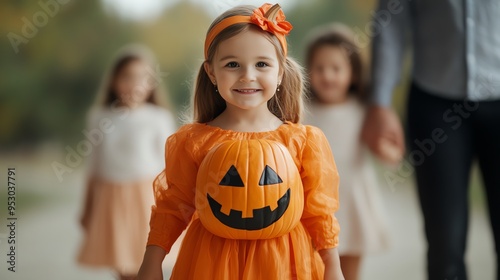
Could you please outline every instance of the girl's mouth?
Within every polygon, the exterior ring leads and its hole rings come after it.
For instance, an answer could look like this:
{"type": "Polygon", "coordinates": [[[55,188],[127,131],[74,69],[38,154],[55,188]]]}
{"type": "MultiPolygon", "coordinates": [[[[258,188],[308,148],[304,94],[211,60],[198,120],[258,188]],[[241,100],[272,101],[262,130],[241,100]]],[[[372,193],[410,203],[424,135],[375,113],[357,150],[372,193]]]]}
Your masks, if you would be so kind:
{"type": "Polygon", "coordinates": [[[233,90],[237,92],[237,93],[244,94],[251,94],[261,91],[261,89],[235,89],[233,90]]]}

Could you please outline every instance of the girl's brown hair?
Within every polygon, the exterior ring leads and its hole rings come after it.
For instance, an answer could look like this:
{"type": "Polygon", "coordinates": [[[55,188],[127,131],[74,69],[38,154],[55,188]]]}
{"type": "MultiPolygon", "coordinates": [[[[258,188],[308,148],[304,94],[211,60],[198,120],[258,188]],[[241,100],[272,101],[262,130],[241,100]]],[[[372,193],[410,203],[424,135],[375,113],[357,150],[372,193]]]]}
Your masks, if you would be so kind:
{"type": "MultiPolygon", "coordinates": [[[[137,61],[143,61],[149,68],[151,75],[155,75],[156,63],[155,59],[151,51],[144,46],[137,44],[132,44],[126,46],[119,50],[117,54],[112,60],[111,66],[102,82],[100,92],[96,98],[95,107],[110,107],[116,105],[119,100],[118,95],[115,89],[115,82],[119,74],[131,63],[137,61]]],[[[153,86],[148,82],[148,88],[143,90],[149,90],[150,94],[148,98],[145,102],[161,106],[167,109],[168,105],[166,93],[162,84],[158,77],[152,77],[150,79],[155,81],[153,86]]]]}
{"type": "MultiPolygon", "coordinates": [[[[310,73],[314,56],[319,49],[326,46],[338,47],[344,49],[349,58],[352,71],[352,80],[349,90],[349,94],[357,97],[360,101],[365,102],[367,101],[367,92],[364,77],[364,73],[362,57],[358,45],[355,43],[354,36],[349,27],[339,23],[335,23],[324,27],[321,27],[314,32],[306,51],[306,65],[308,76],[310,73]]],[[[315,101],[319,101],[319,99],[313,88],[309,84],[308,93],[309,98],[315,101]]]]}
{"type": "MultiPolygon", "coordinates": [[[[283,49],[277,37],[270,33],[250,23],[239,23],[228,27],[219,33],[213,41],[208,50],[208,55],[207,59],[204,63],[211,63],[217,50],[217,46],[223,41],[252,28],[261,31],[264,36],[275,46],[280,66],[280,73],[284,74],[279,89],[276,93],[268,102],[268,107],[271,112],[283,121],[289,121],[297,124],[301,119],[303,108],[303,98],[305,90],[304,85],[304,77],[302,67],[290,57],[285,57],[283,49]]],[[[205,123],[211,121],[224,111],[226,107],[225,100],[216,92],[213,84],[205,70],[203,63],[200,67],[196,80],[193,99],[194,122],[205,123]]],[[[218,23],[226,18],[237,15],[250,16],[256,7],[244,5],[236,7],[227,11],[214,20],[207,33],[218,23]]]]}

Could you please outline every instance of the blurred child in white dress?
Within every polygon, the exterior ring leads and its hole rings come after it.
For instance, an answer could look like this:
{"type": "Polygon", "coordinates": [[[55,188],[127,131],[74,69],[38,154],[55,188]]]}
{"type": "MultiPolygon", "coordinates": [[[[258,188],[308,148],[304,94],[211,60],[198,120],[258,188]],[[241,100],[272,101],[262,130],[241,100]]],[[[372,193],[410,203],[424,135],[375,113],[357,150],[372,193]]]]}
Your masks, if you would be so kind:
{"type": "Polygon", "coordinates": [[[307,49],[306,62],[310,85],[310,101],[308,105],[305,123],[319,127],[325,134],[329,142],[336,161],[340,176],[339,194],[340,206],[336,216],[341,227],[339,238],[340,242],[338,247],[342,269],[346,280],[354,280],[359,278],[359,273],[362,256],[368,253],[383,251],[388,248],[389,240],[388,229],[378,188],[378,180],[367,147],[361,141],[360,135],[366,109],[365,102],[367,98],[363,78],[363,64],[359,50],[348,27],[340,24],[336,24],[323,28],[312,38],[307,49]]]}
{"type": "Polygon", "coordinates": [[[165,97],[161,84],[161,79],[155,71],[157,66],[150,52],[142,46],[135,45],[125,47],[114,61],[108,76],[104,78],[102,92],[97,98],[96,104],[88,116],[88,130],[93,132],[95,144],[90,156],[86,195],[82,213],[81,222],[84,232],[84,240],[78,258],[78,262],[87,266],[108,268],[117,273],[119,279],[134,279],[141,263],[149,230],[151,207],[154,203],[152,182],[156,176],[163,169],[166,138],[176,130],[175,120],[171,113],[160,105],[165,97]]]}

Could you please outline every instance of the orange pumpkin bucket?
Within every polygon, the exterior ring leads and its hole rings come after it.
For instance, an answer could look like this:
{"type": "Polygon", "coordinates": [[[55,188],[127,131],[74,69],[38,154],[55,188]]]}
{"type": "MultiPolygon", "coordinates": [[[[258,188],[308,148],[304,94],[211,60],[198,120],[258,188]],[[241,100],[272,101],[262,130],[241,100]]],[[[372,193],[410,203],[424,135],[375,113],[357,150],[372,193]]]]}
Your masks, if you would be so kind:
{"type": "Polygon", "coordinates": [[[287,148],[278,142],[257,139],[227,141],[211,149],[205,157],[201,164],[197,174],[196,191],[196,207],[200,220],[205,228],[214,234],[225,238],[236,239],[267,239],[281,236],[291,231],[299,222],[302,215],[304,201],[302,181],[298,170],[287,148]]]}

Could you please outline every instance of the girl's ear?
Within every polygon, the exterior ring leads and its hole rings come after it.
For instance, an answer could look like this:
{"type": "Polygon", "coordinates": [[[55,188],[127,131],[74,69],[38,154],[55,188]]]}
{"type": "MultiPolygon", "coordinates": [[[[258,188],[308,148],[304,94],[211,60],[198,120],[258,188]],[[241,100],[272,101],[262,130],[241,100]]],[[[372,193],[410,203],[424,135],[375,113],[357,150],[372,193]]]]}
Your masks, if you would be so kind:
{"type": "Polygon", "coordinates": [[[278,78],[279,84],[281,84],[283,80],[284,72],[285,71],[284,68],[281,67],[278,74],[278,78]]]}
{"type": "Polygon", "coordinates": [[[213,68],[209,63],[205,61],[204,63],[204,67],[205,71],[209,77],[212,82],[213,83],[215,84],[216,83],[216,79],[214,73],[213,68]]]}

